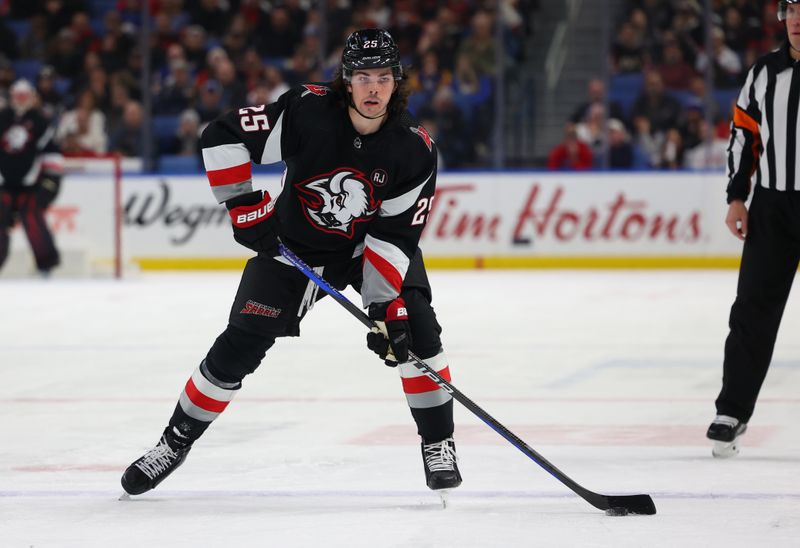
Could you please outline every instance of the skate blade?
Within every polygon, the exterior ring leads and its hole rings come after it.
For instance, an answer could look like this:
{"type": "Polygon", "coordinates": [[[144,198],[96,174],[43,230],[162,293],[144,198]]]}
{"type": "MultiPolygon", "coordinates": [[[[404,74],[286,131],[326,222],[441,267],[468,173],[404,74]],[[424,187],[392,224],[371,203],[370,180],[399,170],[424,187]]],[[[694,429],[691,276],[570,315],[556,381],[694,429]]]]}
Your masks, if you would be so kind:
{"type": "Polygon", "coordinates": [[[127,501],[131,500],[131,499],[130,495],[126,492],[123,492],[118,499],[120,501],[127,501]]]}
{"type": "Polygon", "coordinates": [[[435,492],[439,495],[443,510],[444,508],[445,510],[448,506],[449,489],[442,489],[435,492]]]}
{"type": "Polygon", "coordinates": [[[735,439],[733,442],[727,442],[715,441],[712,451],[712,455],[716,458],[725,459],[733,457],[739,454],[739,448],[738,443],[735,439]]]}

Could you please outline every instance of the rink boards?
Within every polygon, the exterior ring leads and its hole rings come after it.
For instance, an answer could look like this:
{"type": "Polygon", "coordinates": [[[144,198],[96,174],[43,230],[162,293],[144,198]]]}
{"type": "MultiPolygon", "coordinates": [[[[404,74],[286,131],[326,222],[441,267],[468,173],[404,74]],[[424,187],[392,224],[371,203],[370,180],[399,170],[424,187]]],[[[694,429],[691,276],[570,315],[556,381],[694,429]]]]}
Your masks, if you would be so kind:
{"type": "MultiPolygon", "coordinates": [[[[418,203],[415,217],[427,216],[427,226],[421,242],[429,266],[450,268],[539,267],[729,267],[737,265],[741,243],[729,234],[723,222],[726,210],[724,174],[718,172],[696,173],[610,173],[474,172],[440,174],[433,205],[418,203]]],[[[248,257],[246,250],[233,241],[228,217],[223,207],[216,204],[204,175],[181,176],[125,176],[122,186],[122,247],[124,256],[146,269],[199,268],[239,268],[248,257]]],[[[80,241],[80,245],[96,246],[91,255],[107,254],[113,217],[108,205],[111,193],[101,176],[76,175],[65,178],[63,192],[50,216],[60,242],[80,241]]],[[[274,193],[281,188],[281,175],[256,176],[256,184],[274,193]]]]}

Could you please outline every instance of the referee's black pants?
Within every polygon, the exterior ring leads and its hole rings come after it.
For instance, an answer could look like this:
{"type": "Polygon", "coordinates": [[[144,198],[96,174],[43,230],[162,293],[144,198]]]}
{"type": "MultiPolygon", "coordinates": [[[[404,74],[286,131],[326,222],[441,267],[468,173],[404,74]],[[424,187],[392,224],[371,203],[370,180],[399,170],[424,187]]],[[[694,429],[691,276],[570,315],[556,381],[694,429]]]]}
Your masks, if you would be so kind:
{"type": "Polygon", "coordinates": [[[800,192],[770,190],[756,186],[748,217],[748,232],[743,248],[736,299],[731,309],[729,324],[730,330],[725,346],[722,389],[716,401],[717,413],[734,417],[746,423],[751,417],[771,360],[779,326],[800,258],[800,192]]]}

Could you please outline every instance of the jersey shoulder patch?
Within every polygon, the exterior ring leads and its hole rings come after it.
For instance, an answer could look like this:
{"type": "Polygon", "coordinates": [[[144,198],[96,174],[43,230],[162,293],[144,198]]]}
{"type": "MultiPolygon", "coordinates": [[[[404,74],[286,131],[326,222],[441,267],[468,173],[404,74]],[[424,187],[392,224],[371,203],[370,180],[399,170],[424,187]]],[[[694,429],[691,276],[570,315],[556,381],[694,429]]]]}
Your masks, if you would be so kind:
{"type": "Polygon", "coordinates": [[[305,97],[311,95],[321,97],[333,92],[331,88],[325,85],[317,84],[303,84],[299,87],[301,88],[301,92],[300,96],[305,97]]]}
{"type": "Polygon", "coordinates": [[[416,137],[411,139],[415,140],[418,138],[422,142],[429,152],[433,152],[433,146],[435,143],[433,139],[429,133],[410,112],[406,111],[398,118],[398,124],[404,132],[409,132],[416,137]]]}

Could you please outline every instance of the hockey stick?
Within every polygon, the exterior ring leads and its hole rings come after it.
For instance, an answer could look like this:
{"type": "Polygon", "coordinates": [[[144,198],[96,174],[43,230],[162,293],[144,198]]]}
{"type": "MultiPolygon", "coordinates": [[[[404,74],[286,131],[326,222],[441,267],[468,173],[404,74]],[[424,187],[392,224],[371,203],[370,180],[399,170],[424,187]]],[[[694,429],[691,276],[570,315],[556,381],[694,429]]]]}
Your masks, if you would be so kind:
{"type": "MultiPolygon", "coordinates": [[[[421,372],[436,383],[440,388],[449,394],[514,446],[591,505],[611,515],[642,514],[651,515],[657,513],[654,503],[650,495],[604,495],[593,492],[581,486],[561,471],[457,389],[423,361],[410,351],[409,356],[414,366],[421,372]]],[[[307,277],[331,296],[365,326],[372,329],[376,324],[360,309],[318,275],[296,255],[282,244],[279,244],[279,253],[307,277]]]]}

